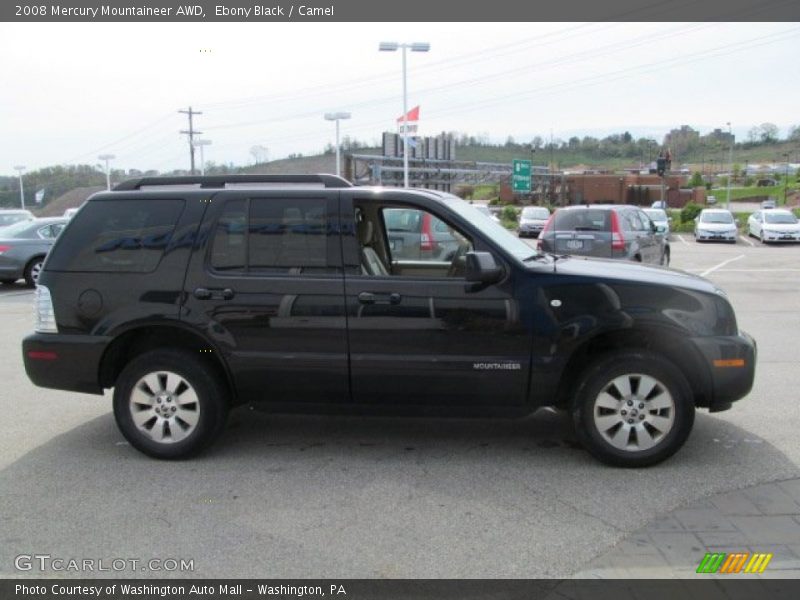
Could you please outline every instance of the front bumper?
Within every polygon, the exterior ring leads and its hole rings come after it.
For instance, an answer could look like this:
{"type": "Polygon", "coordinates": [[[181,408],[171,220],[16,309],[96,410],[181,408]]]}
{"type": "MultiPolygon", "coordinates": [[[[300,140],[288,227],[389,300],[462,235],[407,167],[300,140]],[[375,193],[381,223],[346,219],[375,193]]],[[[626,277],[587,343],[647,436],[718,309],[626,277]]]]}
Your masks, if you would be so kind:
{"type": "Polygon", "coordinates": [[[785,243],[800,242],[800,233],[789,233],[765,231],[762,231],[762,241],[767,242],[778,242],[785,243]]]}
{"type": "Polygon", "coordinates": [[[751,390],[754,382],[757,353],[757,345],[754,339],[746,333],[742,332],[735,336],[693,338],[694,343],[709,366],[712,390],[708,408],[713,412],[717,412],[729,409],[733,403],[747,395],[751,390]]]}
{"type": "Polygon", "coordinates": [[[729,232],[701,231],[696,231],[695,236],[698,241],[724,241],[735,242],[737,234],[735,231],[729,232]]]}
{"type": "Polygon", "coordinates": [[[27,375],[34,384],[41,387],[86,393],[102,394],[103,390],[99,383],[99,369],[103,354],[111,339],[101,336],[46,334],[35,333],[24,338],[22,345],[23,359],[27,375]]]}

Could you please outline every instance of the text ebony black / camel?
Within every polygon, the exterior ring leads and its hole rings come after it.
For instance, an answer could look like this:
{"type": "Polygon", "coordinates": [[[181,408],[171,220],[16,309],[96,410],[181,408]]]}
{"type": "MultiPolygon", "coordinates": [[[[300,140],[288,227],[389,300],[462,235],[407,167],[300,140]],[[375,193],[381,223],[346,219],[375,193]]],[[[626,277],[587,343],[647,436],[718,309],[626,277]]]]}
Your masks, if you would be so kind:
{"type": "Polygon", "coordinates": [[[721,412],[750,391],[754,378],[756,343],[738,328],[734,312],[724,293],[705,279],[668,268],[538,252],[461,199],[435,191],[354,187],[334,175],[149,178],[124,182],[113,191],[95,194],[67,227],[48,256],[36,289],[37,331],[22,342],[27,375],[39,386],[97,394],[114,387],[113,408],[120,430],[135,448],[158,458],[186,457],[208,446],[222,431],[229,410],[244,403],[276,412],[341,412],[522,417],[543,406],[558,406],[571,412],[580,441],[599,459],[622,467],[656,464],[676,452],[689,435],[697,406],[721,412]]]}

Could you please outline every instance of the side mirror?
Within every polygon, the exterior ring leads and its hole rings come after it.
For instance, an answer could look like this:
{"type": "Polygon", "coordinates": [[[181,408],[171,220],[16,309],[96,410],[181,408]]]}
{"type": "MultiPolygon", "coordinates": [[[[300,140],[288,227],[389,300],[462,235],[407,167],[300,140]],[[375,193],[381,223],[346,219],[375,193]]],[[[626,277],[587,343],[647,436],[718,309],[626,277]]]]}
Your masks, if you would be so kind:
{"type": "Polygon", "coordinates": [[[487,252],[473,252],[466,253],[466,260],[465,277],[467,281],[467,291],[477,291],[502,279],[504,272],[502,267],[497,264],[493,255],[487,252]]]}
{"type": "Polygon", "coordinates": [[[657,233],[659,232],[659,228],[654,221],[650,221],[650,228],[653,233],[657,233]]]}

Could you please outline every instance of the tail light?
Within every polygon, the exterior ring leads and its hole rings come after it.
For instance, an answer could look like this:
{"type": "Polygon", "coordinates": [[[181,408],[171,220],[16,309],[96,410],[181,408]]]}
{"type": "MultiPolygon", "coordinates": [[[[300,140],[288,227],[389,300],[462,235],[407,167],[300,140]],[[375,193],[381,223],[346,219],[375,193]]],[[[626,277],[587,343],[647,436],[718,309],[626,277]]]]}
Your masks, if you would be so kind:
{"type": "Polygon", "coordinates": [[[38,285],[35,290],[34,298],[35,318],[35,331],[38,333],[58,333],[55,318],[51,295],[48,288],[44,286],[38,285]]]}
{"type": "Polygon", "coordinates": [[[542,250],[543,248],[543,238],[545,234],[554,229],[553,220],[554,222],[555,213],[551,214],[540,233],[537,242],[537,249],[542,250]]]}
{"type": "Polygon", "coordinates": [[[611,247],[612,251],[617,250],[625,251],[625,243],[622,234],[617,213],[612,210],[611,213],[611,247]]]}
{"type": "Polygon", "coordinates": [[[435,248],[435,243],[433,238],[431,221],[431,217],[428,213],[423,213],[421,232],[421,242],[420,247],[422,251],[432,252],[435,248]]]}
{"type": "Polygon", "coordinates": [[[0,255],[4,254],[4,253],[12,248],[10,245],[0,245],[0,255]]]}

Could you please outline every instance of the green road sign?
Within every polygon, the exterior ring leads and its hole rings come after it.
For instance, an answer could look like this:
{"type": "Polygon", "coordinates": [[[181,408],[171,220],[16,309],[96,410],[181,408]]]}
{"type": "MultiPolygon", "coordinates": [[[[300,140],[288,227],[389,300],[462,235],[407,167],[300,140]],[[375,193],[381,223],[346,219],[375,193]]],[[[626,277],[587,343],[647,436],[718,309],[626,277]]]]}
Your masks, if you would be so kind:
{"type": "Polygon", "coordinates": [[[512,162],[512,191],[515,193],[531,193],[531,160],[520,160],[514,159],[512,162]]]}

